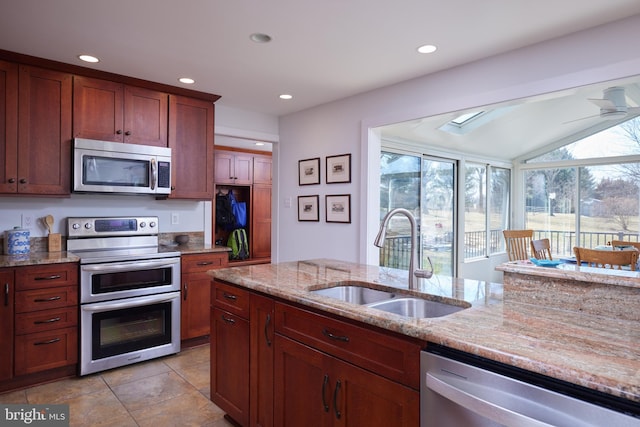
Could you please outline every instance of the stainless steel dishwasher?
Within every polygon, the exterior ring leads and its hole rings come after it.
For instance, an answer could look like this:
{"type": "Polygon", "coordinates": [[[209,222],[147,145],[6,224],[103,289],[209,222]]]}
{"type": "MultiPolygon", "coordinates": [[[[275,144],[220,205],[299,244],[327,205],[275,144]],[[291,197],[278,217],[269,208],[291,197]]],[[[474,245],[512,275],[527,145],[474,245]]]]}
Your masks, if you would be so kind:
{"type": "Polygon", "coordinates": [[[421,427],[495,427],[499,426],[516,427],[600,427],[604,426],[627,427],[640,427],[640,404],[598,392],[444,347],[433,345],[421,353],[421,427]]]}

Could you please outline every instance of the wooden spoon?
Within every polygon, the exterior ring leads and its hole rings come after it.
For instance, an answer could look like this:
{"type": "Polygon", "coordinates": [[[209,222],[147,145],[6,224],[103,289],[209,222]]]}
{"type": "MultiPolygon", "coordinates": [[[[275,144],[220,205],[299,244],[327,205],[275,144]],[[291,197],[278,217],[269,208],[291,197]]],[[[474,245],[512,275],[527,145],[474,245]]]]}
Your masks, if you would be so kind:
{"type": "Polygon", "coordinates": [[[53,222],[54,224],[54,219],[52,215],[47,215],[45,218],[45,223],[47,226],[49,234],[51,234],[52,230],[53,222]]]}

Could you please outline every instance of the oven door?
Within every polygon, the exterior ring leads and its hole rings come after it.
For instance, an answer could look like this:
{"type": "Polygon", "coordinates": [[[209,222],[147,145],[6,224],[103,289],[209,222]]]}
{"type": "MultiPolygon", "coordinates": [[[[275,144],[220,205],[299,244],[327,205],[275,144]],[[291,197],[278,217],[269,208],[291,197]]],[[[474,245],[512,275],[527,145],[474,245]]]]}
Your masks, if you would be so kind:
{"type": "Polygon", "coordinates": [[[81,303],[89,303],[176,291],[180,291],[180,257],[158,259],[81,265],[81,288],[80,295],[81,303]]]}
{"type": "Polygon", "coordinates": [[[180,352],[180,292],[171,292],[161,294],[81,305],[81,328],[80,375],[84,375],[180,352]]]}

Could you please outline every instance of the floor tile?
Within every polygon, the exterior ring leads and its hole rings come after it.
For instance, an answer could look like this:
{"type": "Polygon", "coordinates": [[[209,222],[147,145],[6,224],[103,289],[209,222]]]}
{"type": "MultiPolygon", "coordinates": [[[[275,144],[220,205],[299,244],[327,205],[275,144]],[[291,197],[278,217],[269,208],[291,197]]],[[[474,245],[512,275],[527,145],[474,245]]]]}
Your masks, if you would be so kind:
{"type": "Polygon", "coordinates": [[[110,387],[114,387],[123,384],[132,382],[140,379],[149,377],[164,373],[170,372],[171,368],[164,363],[163,359],[150,360],[152,361],[143,362],[103,372],[101,375],[104,380],[110,387]]]}
{"type": "Polygon", "coordinates": [[[223,418],[224,412],[205,397],[195,390],[193,391],[138,410],[130,411],[133,417],[140,427],[173,426],[195,426],[199,427],[219,420],[223,418]]]}
{"type": "Polygon", "coordinates": [[[8,392],[0,394],[0,403],[5,404],[13,404],[28,403],[25,390],[20,390],[16,391],[8,392]]]}
{"type": "Polygon", "coordinates": [[[64,403],[78,396],[109,390],[109,388],[100,376],[94,375],[92,376],[82,377],[66,379],[30,388],[26,390],[28,403],[37,404],[49,404],[64,403]]]}
{"type": "Polygon", "coordinates": [[[176,373],[172,371],[167,373],[163,373],[131,382],[112,387],[113,392],[129,411],[135,411],[179,396],[183,394],[195,392],[197,390],[176,373]]]}
{"type": "Polygon", "coordinates": [[[195,388],[199,390],[203,388],[208,386],[210,382],[210,366],[208,362],[199,364],[177,367],[173,369],[177,373],[187,381],[192,384],[195,388]]]}
{"type": "Polygon", "coordinates": [[[167,365],[174,369],[176,369],[205,363],[209,364],[210,358],[209,345],[206,345],[188,349],[176,355],[165,358],[164,361],[167,365]]]}
{"type": "Polygon", "coordinates": [[[136,423],[129,413],[122,404],[109,389],[94,393],[81,395],[67,400],[65,403],[69,404],[70,422],[70,427],[78,426],[81,427],[99,427],[113,426],[115,427],[136,426],[136,423]]]}

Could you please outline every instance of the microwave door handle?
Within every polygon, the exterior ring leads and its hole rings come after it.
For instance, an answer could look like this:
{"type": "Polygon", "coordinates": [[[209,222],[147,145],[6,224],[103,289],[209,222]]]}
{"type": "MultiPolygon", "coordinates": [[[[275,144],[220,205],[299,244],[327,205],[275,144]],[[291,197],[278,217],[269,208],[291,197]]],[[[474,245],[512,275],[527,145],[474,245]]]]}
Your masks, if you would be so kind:
{"type": "Polygon", "coordinates": [[[156,159],[152,157],[151,162],[151,190],[155,190],[157,182],[157,168],[156,159]]]}

